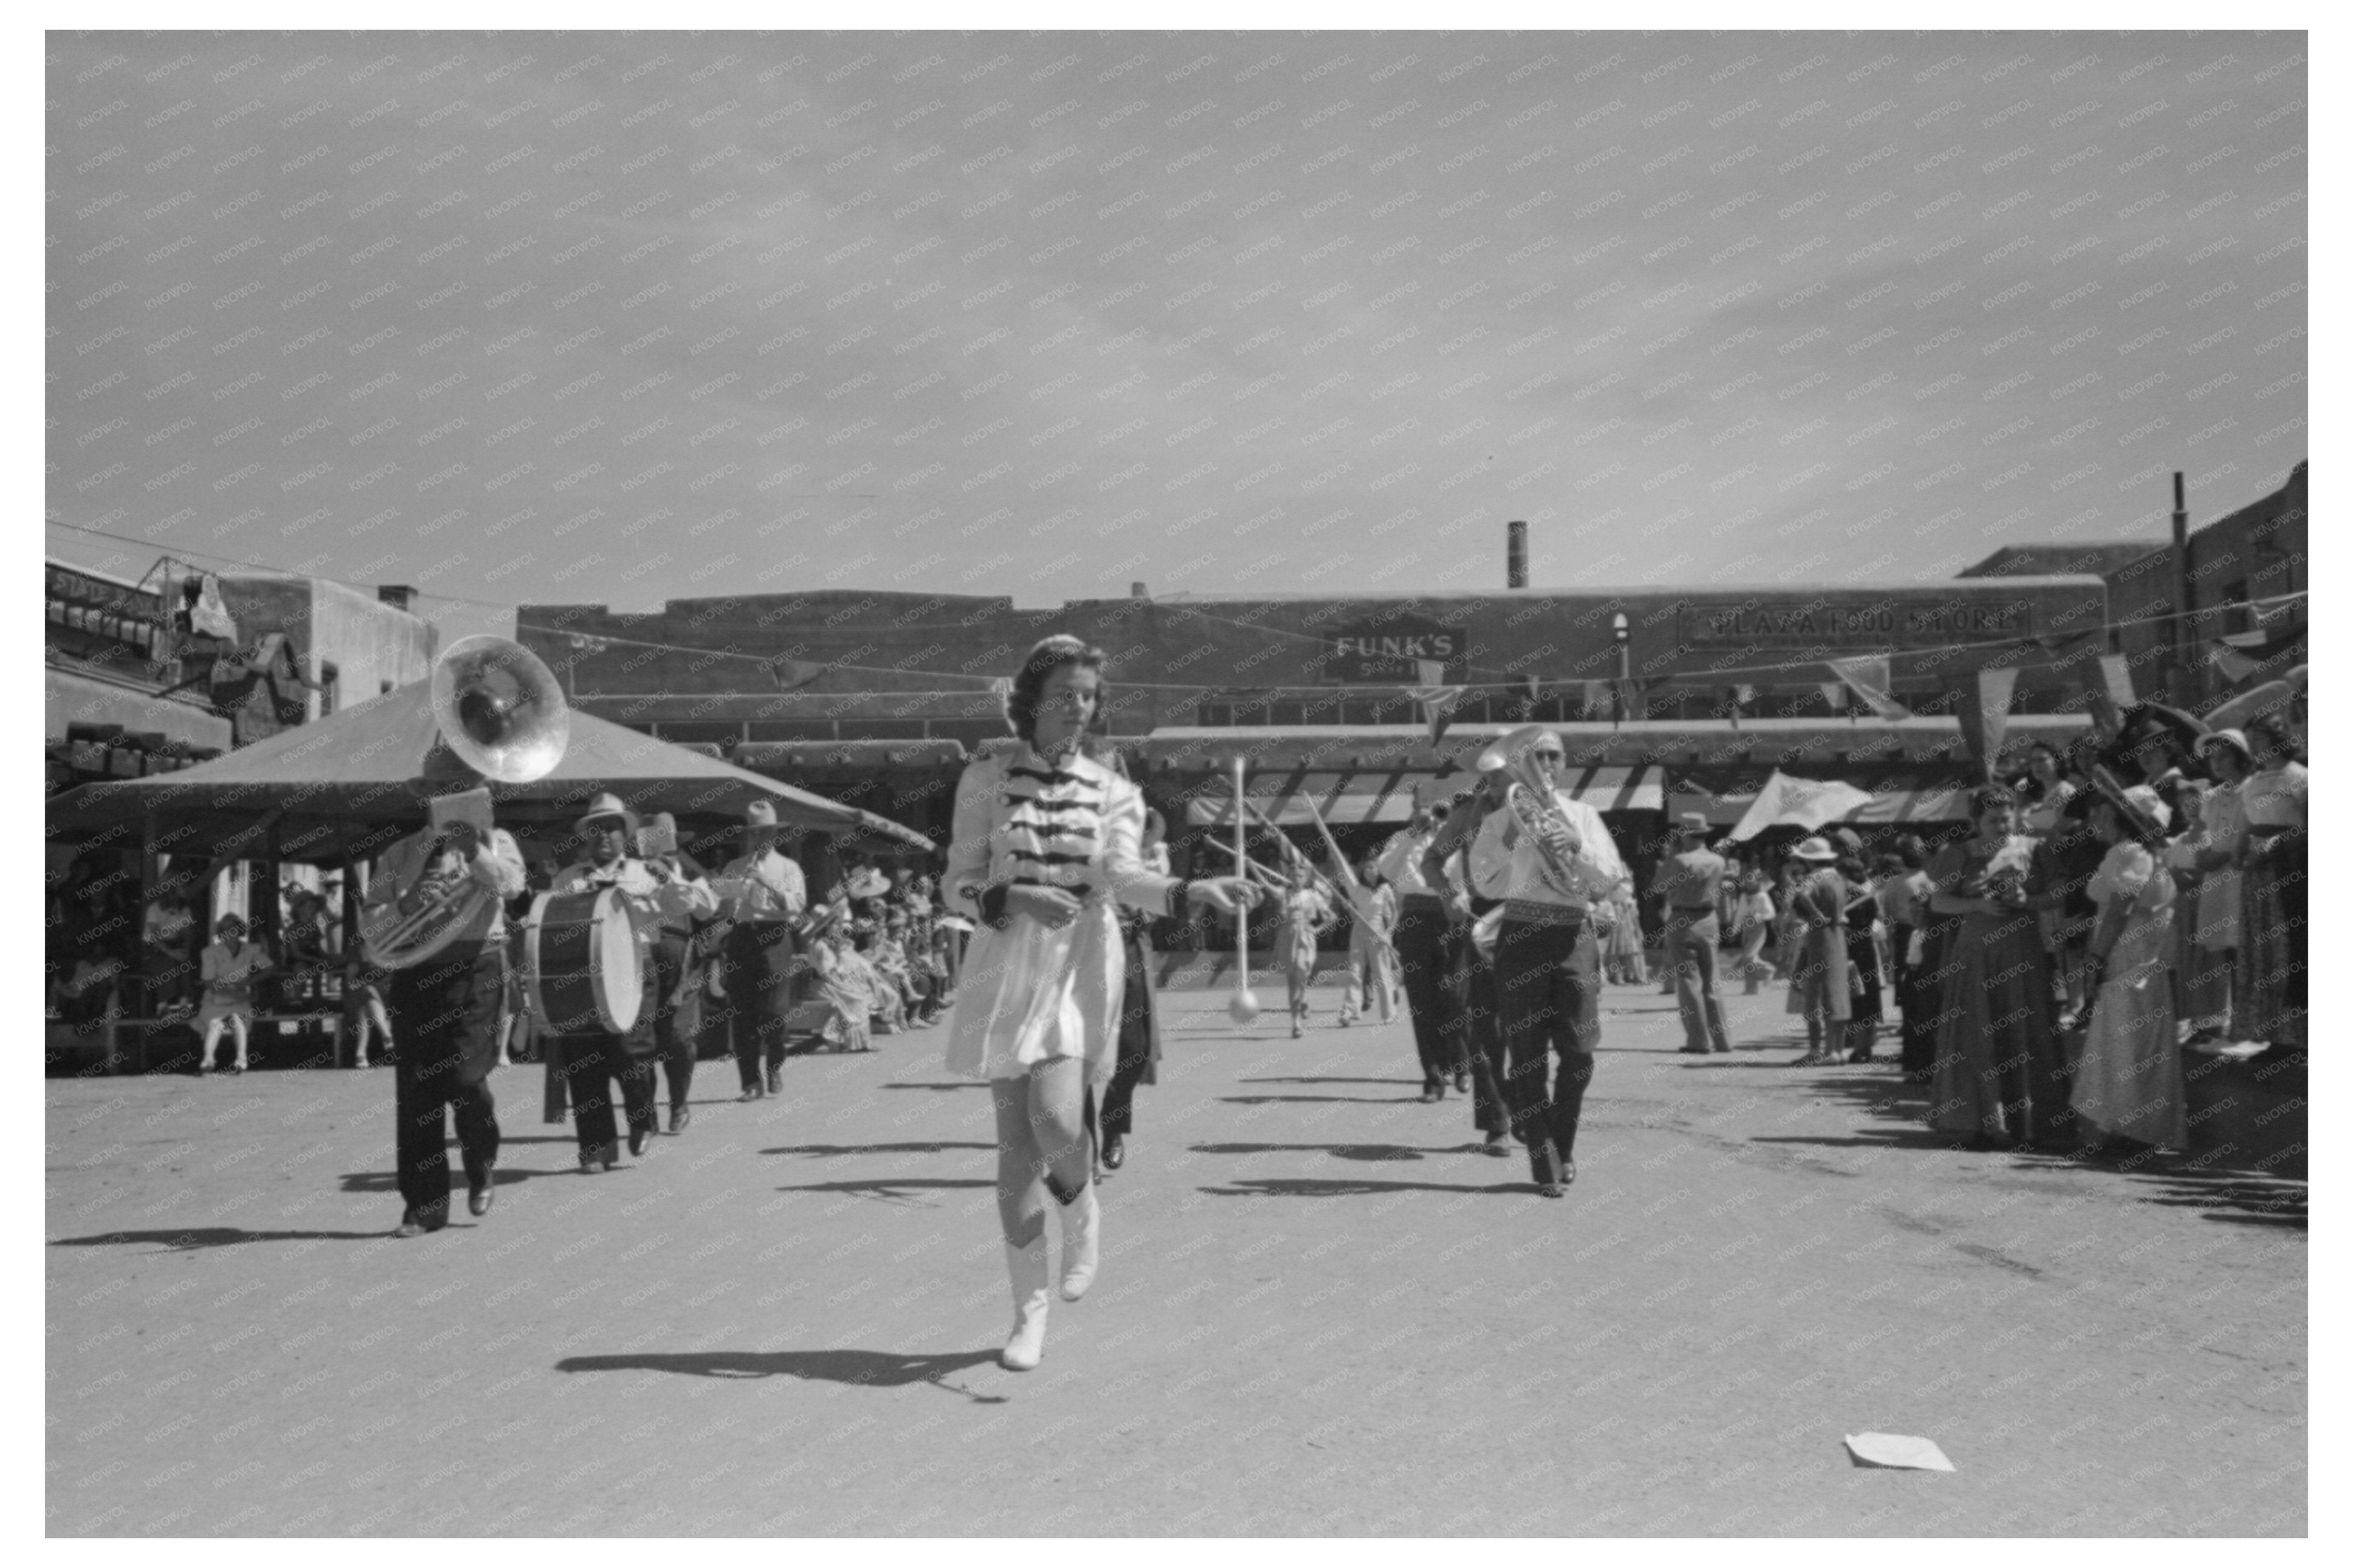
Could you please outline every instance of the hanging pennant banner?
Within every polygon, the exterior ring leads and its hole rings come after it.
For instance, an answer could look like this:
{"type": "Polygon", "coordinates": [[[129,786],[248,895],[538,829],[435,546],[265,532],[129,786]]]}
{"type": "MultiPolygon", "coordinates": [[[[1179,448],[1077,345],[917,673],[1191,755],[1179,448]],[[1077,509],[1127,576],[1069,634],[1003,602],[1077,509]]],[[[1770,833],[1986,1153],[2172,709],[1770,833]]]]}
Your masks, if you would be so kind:
{"type": "Polygon", "coordinates": [[[2132,706],[2138,701],[2128,659],[2123,655],[2111,654],[2101,657],[2100,663],[2106,689],[2110,698],[2121,707],[2132,706]]]}
{"type": "Polygon", "coordinates": [[[2018,671],[2014,667],[1979,669],[1976,674],[1974,700],[1966,695],[1957,706],[1957,716],[1966,746],[1988,781],[1993,779],[2006,731],[2018,671]]]}
{"type": "Polygon", "coordinates": [[[1440,742],[1451,721],[1451,712],[1463,694],[1463,689],[1444,684],[1445,665],[1442,660],[1416,660],[1421,684],[1408,689],[1407,695],[1419,704],[1424,720],[1430,730],[1430,743],[1434,746],[1440,742]]]}
{"type": "Polygon", "coordinates": [[[1909,711],[1893,699],[1890,660],[1884,657],[1861,656],[1827,661],[1841,680],[1878,718],[1894,720],[1912,717],[1909,711]]]}

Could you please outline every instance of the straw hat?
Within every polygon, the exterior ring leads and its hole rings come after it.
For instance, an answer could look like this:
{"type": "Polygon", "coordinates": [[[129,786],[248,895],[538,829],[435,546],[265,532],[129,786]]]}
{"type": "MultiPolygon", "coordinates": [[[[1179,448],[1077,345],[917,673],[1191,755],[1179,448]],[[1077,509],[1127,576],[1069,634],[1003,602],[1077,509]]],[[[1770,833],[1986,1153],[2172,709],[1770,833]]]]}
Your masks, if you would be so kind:
{"type": "Polygon", "coordinates": [[[1838,858],[1838,853],[1822,837],[1815,836],[1803,840],[1790,852],[1793,858],[1808,861],[1826,864],[1833,862],[1838,858]]]}
{"type": "Polygon", "coordinates": [[[586,813],[575,821],[575,831],[587,832],[592,824],[606,821],[618,821],[628,832],[634,834],[639,826],[636,814],[617,795],[608,791],[596,795],[586,813]]]}

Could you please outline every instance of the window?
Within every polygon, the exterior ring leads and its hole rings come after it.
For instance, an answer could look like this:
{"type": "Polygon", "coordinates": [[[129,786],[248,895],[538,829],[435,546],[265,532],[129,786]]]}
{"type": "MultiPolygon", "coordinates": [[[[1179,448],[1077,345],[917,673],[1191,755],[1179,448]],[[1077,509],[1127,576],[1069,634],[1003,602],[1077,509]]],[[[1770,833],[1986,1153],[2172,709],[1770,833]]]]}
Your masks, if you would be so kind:
{"type": "Polygon", "coordinates": [[[331,661],[322,661],[320,668],[321,692],[320,697],[320,716],[323,718],[333,714],[338,710],[340,673],[338,666],[331,661]]]}

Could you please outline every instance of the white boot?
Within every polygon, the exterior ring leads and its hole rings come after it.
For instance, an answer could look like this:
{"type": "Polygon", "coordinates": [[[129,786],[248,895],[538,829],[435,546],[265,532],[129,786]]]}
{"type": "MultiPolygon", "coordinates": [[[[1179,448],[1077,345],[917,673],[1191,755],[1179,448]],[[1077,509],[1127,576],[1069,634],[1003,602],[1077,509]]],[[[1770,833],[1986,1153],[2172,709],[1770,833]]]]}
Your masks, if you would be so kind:
{"type": "Polygon", "coordinates": [[[1016,1309],[1014,1331],[1000,1354],[1000,1363],[1008,1370],[1022,1371],[1035,1369],[1041,1358],[1050,1300],[1049,1285],[1050,1274],[1046,1237],[1042,1226],[1036,1238],[1025,1247],[1008,1243],[1005,1247],[1016,1309]]]}
{"type": "Polygon", "coordinates": [[[1079,1301],[1092,1283],[1099,1264],[1100,1211],[1094,1183],[1091,1180],[1075,1201],[1059,1205],[1063,1249],[1063,1269],[1060,1291],[1064,1301],[1079,1301]]]}

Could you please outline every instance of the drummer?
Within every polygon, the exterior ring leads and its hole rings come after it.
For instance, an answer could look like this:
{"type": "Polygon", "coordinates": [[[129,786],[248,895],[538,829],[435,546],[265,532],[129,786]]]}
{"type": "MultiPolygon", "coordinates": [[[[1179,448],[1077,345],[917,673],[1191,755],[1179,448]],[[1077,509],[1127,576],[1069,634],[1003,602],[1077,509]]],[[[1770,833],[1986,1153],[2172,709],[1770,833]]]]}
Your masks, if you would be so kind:
{"type": "Polygon", "coordinates": [[[749,804],[744,832],[744,852],[728,862],[720,876],[736,889],[729,903],[730,924],[724,951],[730,1032],[742,1085],[741,1102],[762,1098],[764,1055],[765,1093],[778,1096],[789,1015],[796,929],[808,911],[807,883],[801,867],[780,850],[777,814],[772,802],[761,798],[749,804]]]}
{"type": "Polygon", "coordinates": [[[617,889],[631,923],[638,957],[640,997],[636,1021],[626,1034],[612,1034],[596,1018],[551,1021],[564,1035],[565,1068],[575,1121],[581,1171],[611,1170],[617,1161],[610,1084],[620,1080],[630,1154],[639,1155],[655,1130],[653,1094],[656,1016],[659,995],[654,948],[664,924],[683,927],[692,917],[714,913],[717,903],[707,885],[683,878],[662,860],[649,864],[631,854],[639,825],[636,814],[608,792],[598,795],[575,825],[590,857],[558,872],[551,891],[560,895],[607,887],[617,889]]]}

